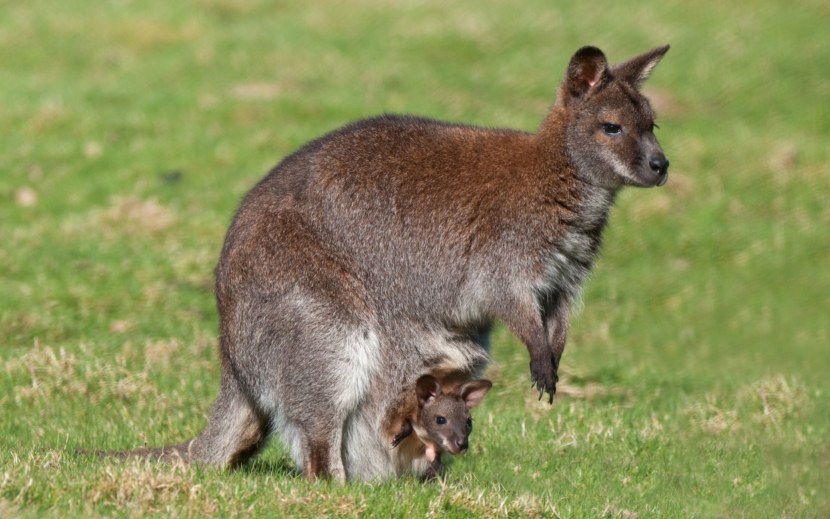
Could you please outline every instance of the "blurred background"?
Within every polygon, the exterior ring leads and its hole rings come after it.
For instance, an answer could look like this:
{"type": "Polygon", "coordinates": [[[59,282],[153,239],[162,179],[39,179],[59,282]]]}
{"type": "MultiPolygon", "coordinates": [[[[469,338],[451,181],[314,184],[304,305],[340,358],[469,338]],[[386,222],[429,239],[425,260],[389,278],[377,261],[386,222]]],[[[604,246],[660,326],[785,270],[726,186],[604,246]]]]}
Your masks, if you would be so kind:
{"type": "MultiPolygon", "coordinates": [[[[576,513],[621,515],[626,510],[689,515],[818,516],[827,513],[830,464],[830,381],[830,267],[830,4],[823,0],[732,2],[629,1],[563,2],[428,1],[270,2],[253,0],[133,1],[0,2],[0,359],[6,368],[0,371],[0,443],[8,452],[56,446],[118,448],[176,440],[197,433],[219,385],[212,273],[228,223],[242,196],[279,160],[302,144],[350,121],[386,112],[533,131],[544,117],[572,53],[587,43],[602,48],[613,64],[668,42],[673,46],[644,89],[658,112],[658,136],[671,163],[669,183],[661,189],[623,191],[612,215],[603,250],[572,331],[564,362],[567,376],[561,398],[551,410],[532,401],[525,348],[501,328],[494,334],[492,376],[497,389],[485,405],[481,439],[484,455],[456,463],[457,470],[490,471],[508,495],[529,478],[499,476],[505,458],[514,460],[521,475],[539,448],[549,449],[552,466],[536,469],[550,505],[576,513]],[[575,465],[598,478],[553,489],[546,478],[573,477],[575,465]],[[634,508],[602,504],[597,490],[608,488],[634,508]],[[645,472],[609,462],[627,456],[644,458],[645,472]],[[533,429],[527,450],[517,447],[518,422],[533,429]],[[578,448],[564,442],[570,424],[578,448]],[[591,436],[599,423],[613,432],[591,436]],[[622,483],[626,474],[643,484],[622,483]]],[[[0,483],[4,503],[48,507],[53,496],[23,491],[26,479],[0,483]]]]}

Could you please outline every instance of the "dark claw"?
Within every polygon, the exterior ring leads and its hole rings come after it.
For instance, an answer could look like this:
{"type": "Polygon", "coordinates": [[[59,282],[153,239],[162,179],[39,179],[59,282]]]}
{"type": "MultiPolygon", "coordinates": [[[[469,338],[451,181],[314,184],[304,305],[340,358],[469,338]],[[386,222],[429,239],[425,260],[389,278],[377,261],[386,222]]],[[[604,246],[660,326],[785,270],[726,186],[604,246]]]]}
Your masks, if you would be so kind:
{"type": "MultiPolygon", "coordinates": [[[[536,388],[538,395],[538,400],[541,401],[546,392],[549,396],[547,400],[549,404],[552,404],[556,389],[556,385],[559,379],[558,372],[558,363],[554,358],[552,365],[547,365],[543,368],[534,369],[534,361],[531,362],[531,377],[532,381],[531,388],[536,388]],[[553,369],[548,372],[551,366],[553,369]]],[[[545,363],[539,363],[544,365],[545,363]]]]}

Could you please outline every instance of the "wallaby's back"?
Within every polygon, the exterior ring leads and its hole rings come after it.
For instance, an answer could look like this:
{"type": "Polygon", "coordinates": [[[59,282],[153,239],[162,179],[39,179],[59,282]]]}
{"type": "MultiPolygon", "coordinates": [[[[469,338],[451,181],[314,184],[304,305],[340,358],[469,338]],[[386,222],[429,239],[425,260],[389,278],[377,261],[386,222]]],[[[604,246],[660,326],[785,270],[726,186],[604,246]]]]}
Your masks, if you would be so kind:
{"type": "MultiPolygon", "coordinates": [[[[535,135],[516,131],[479,128],[410,117],[384,116],[351,124],[303,147],[272,171],[245,199],[230,231],[218,271],[218,288],[223,292],[227,283],[238,288],[240,267],[245,267],[253,283],[295,282],[296,268],[277,269],[262,240],[264,236],[279,238],[284,244],[313,239],[314,247],[327,246],[326,256],[340,267],[340,279],[354,280],[355,308],[365,304],[394,320],[407,316],[422,322],[434,318],[443,321],[456,311],[467,290],[480,290],[491,272],[509,277],[510,272],[542,267],[539,256],[545,256],[557,234],[566,232],[559,222],[573,215],[552,202],[561,201],[571,209],[579,204],[578,182],[567,174],[567,164],[535,135]],[[561,161],[560,178],[550,179],[551,162],[561,161]]],[[[463,310],[479,314],[483,309],[470,307],[463,310]]]]}

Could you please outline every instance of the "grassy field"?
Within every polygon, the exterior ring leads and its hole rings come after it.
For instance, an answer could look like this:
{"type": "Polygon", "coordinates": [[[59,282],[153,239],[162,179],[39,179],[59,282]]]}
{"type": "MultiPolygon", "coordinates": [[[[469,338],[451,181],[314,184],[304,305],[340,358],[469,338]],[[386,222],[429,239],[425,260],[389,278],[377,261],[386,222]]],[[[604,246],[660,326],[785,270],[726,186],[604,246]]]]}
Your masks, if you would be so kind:
{"type": "Polygon", "coordinates": [[[276,516],[621,517],[830,517],[830,103],[830,5],[824,0],[762,0],[743,7],[718,1],[576,2],[382,2],[148,1],[34,0],[0,6],[0,517],[80,516],[276,516]],[[75,447],[117,449],[182,440],[198,433],[218,388],[217,323],[211,279],[227,225],[242,195],[276,162],[300,144],[348,121],[384,112],[409,113],[477,124],[534,130],[545,113],[570,56],[581,45],[596,44],[617,62],[666,42],[674,46],[647,84],[662,126],[658,135],[673,165],[665,188],[622,193],[564,358],[565,381],[552,408],[534,400],[525,348],[502,327],[495,331],[489,376],[496,386],[478,410],[470,453],[453,460],[442,482],[425,486],[409,478],[376,485],[308,483],[294,473],[277,441],[253,464],[233,472],[84,458],[73,454],[75,447]]]}

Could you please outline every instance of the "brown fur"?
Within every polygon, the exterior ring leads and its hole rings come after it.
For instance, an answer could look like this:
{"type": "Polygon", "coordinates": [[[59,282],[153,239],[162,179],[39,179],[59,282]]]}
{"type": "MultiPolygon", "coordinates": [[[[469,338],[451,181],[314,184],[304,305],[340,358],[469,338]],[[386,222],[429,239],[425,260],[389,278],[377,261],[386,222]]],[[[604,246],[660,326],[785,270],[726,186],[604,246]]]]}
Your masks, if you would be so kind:
{"type": "Polygon", "coordinates": [[[350,124],[308,144],[284,160],[247,194],[230,226],[216,271],[216,293],[220,319],[221,391],[204,432],[184,449],[174,448],[195,461],[224,466],[238,464],[256,453],[272,430],[278,431],[309,478],[324,475],[370,479],[399,474],[408,463],[422,471],[423,461],[385,450],[384,429],[402,410],[398,388],[409,387],[423,374],[476,378],[488,362],[488,333],[494,320],[501,320],[528,348],[532,380],[540,396],[555,394],[558,366],[566,340],[570,304],[589,275],[615,195],[623,185],[649,187],[666,182],[668,164],[652,131],[654,114],[638,88],[669,47],[659,48],[611,68],[600,50],[585,46],[572,57],[555,103],[536,133],[474,127],[413,117],[385,116],[350,124]]]}

